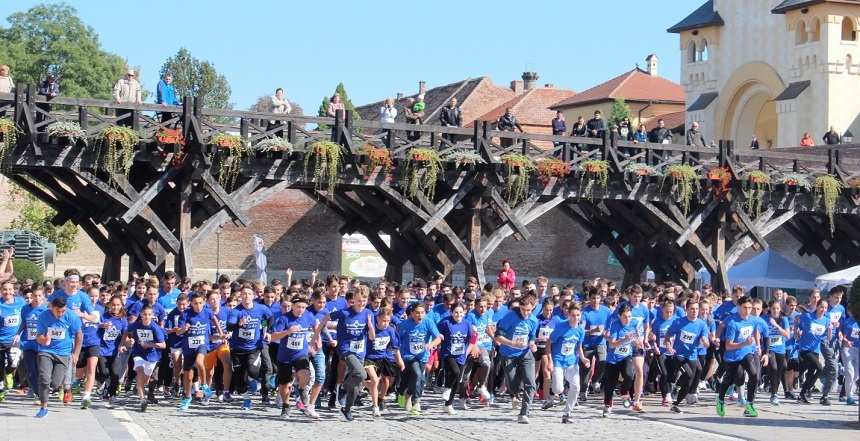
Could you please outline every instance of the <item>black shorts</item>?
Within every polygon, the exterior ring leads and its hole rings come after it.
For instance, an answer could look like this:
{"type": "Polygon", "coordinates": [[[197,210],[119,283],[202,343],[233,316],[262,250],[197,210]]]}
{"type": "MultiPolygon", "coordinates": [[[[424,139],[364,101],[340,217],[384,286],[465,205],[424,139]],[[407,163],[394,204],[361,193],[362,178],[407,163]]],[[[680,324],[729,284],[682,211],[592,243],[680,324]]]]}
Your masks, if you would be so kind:
{"type": "Polygon", "coordinates": [[[640,348],[638,349],[634,348],[633,351],[632,356],[635,357],[643,357],[645,356],[645,352],[644,349],[640,348]]]}
{"type": "Polygon", "coordinates": [[[790,371],[799,372],[800,370],[800,359],[798,358],[794,358],[796,359],[792,359],[787,362],[787,370],[790,371]]]}
{"type": "Polygon", "coordinates": [[[75,368],[82,368],[86,367],[88,359],[93,358],[98,358],[100,351],[100,346],[96,345],[97,346],[89,346],[81,348],[77,363],[75,368]]]}
{"type": "Polygon", "coordinates": [[[310,362],[308,356],[303,356],[290,363],[277,362],[278,368],[277,366],[276,383],[279,385],[286,385],[293,381],[293,370],[297,372],[303,370],[310,371],[310,362]]]}
{"type": "Polygon", "coordinates": [[[542,356],[546,354],[546,348],[544,347],[537,347],[535,352],[534,353],[534,358],[537,360],[539,360],[542,356]]]}
{"type": "Polygon", "coordinates": [[[195,367],[197,356],[201,354],[205,356],[208,352],[208,346],[201,345],[196,352],[187,354],[185,353],[182,354],[183,358],[182,366],[182,370],[185,372],[191,371],[195,367]]]}
{"type": "Polygon", "coordinates": [[[371,359],[366,359],[364,364],[366,368],[374,368],[378,376],[396,377],[399,369],[395,363],[387,359],[383,358],[375,360],[371,359]]]}

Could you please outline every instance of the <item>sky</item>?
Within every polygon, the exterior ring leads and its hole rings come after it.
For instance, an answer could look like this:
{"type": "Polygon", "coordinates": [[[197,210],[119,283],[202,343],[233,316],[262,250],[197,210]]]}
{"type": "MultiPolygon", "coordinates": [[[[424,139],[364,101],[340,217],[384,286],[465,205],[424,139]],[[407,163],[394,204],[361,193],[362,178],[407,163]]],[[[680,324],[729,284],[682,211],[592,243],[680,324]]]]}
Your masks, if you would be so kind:
{"type": "MultiPolygon", "coordinates": [[[[647,55],[658,54],[660,75],[677,82],[680,75],[680,45],[678,36],[665,31],[699,7],[705,0],[675,0],[531,1],[439,0],[428,2],[368,0],[360,1],[290,1],[248,0],[239,2],[187,0],[132,2],[106,2],[102,0],[74,0],[66,2],[77,9],[79,19],[96,30],[103,48],[126,59],[130,66],[142,68],[140,78],[145,88],[154,92],[161,66],[183,46],[196,58],[210,61],[229,82],[235,109],[248,109],[260,96],[273,94],[275,89],[282,86],[288,99],[301,105],[307,114],[315,114],[324,96],[330,96],[340,81],[356,106],[394,97],[399,91],[407,95],[417,93],[419,81],[426,81],[428,89],[473,77],[488,76],[498,85],[508,85],[528,70],[539,73],[538,84],[552,83],[555,87],[584,91],[634,68],[637,63],[644,69],[647,55]]],[[[7,27],[6,16],[27,9],[45,1],[5,0],[0,3],[0,26],[7,27]]]]}

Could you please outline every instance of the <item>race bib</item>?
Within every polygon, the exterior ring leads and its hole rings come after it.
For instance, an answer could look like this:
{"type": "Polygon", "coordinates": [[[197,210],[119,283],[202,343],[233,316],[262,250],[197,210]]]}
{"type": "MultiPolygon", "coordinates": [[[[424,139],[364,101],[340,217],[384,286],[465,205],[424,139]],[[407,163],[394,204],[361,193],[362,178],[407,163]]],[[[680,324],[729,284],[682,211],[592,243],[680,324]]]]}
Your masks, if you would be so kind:
{"type": "Polygon", "coordinates": [[[28,328],[27,331],[28,331],[27,336],[28,334],[28,340],[35,340],[37,336],[37,332],[35,328],[28,328]]]}
{"type": "Polygon", "coordinates": [[[631,351],[631,346],[629,345],[623,345],[616,347],[614,350],[615,354],[621,356],[625,356],[630,355],[631,351]]]}
{"type": "Polygon", "coordinates": [[[541,328],[539,332],[539,338],[544,339],[548,339],[551,334],[553,330],[549,328],[541,328]]]}
{"type": "Polygon", "coordinates": [[[386,350],[390,342],[390,337],[386,336],[387,337],[376,338],[373,343],[373,347],[375,351],[382,351],[386,350]]]}
{"type": "Polygon", "coordinates": [[[451,355],[460,355],[465,353],[465,343],[463,342],[453,342],[451,346],[451,355]]]}
{"type": "Polygon", "coordinates": [[[659,347],[665,349],[666,347],[665,338],[658,338],[657,342],[659,347]]]}
{"type": "Polygon", "coordinates": [[[855,339],[860,338],[860,328],[853,328],[851,332],[851,338],[855,339]]]}
{"type": "Polygon", "coordinates": [[[492,341],[490,337],[487,332],[483,332],[480,334],[479,341],[482,344],[489,343],[492,341]]]}
{"type": "Polygon", "coordinates": [[[297,334],[292,334],[288,337],[287,342],[287,348],[294,350],[301,350],[306,340],[306,335],[303,333],[295,333],[297,334]]]}
{"type": "Polygon", "coordinates": [[[179,327],[179,322],[180,318],[177,314],[177,316],[175,316],[173,321],[174,321],[173,327],[179,327]]]}
{"type": "Polygon", "coordinates": [[[152,342],[153,340],[153,334],[152,330],[144,329],[138,329],[137,332],[138,340],[142,342],[152,342]]]}
{"type": "Polygon", "coordinates": [[[693,344],[695,341],[696,335],[692,333],[684,331],[682,331],[680,335],[680,340],[685,344],[693,344]]]}
{"type": "Polygon", "coordinates": [[[842,316],[842,313],[840,312],[831,312],[830,315],[831,321],[834,325],[838,323],[842,316]]]}
{"type": "Polygon", "coordinates": [[[120,331],[119,330],[115,328],[111,328],[111,329],[106,330],[102,338],[106,341],[113,341],[117,339],[120,335],[120,331]]]}
{"type": "Polygon", "coordinates": [[[816,336],[820,336],[824,334],[826,330],[826,328],[824,325],[812,323],[810,326],[811,333],[816,336]]]}
{"type": "Polygon", "coordinates": [[[419,354],[424,352],[425,350],[425,343],[422,341],[410,341],[410,352],[413,354],[419,354]]]}
{"type": "Polygon", "coordinates": [[[251,340],[255,338],[255,331],[252,327],[252,329],[241,328],[238,330],[238,334],[239,338],[245,339],[247,340],[251,340]]]}
{"type": "Polygon", "coordinates": [[[20,316],[18,315],[14,315],[6,317],[5,316],[4,322],[4,326],[11,327],[20,325],[20,316]]]}
{"type": "Polygon", "coordinates": [[[189,337],[188,338],[188,347],[191,349],[195,349],[204,344],[205,342],[205,337],[203,336],[191,336],[189,337]]]}
{"type": "Polygon", "coordinates": [[[781,346],[783,345],[782,336],[778,335],[771,335],[773,336],[769,336],[769,345],[772,347],[777,346],[781,346]]]}
{"type": "Polygon", "coordinates": [[[363,338],[359,340],[354,340],[350,342],[350,352],[358,354],[364,352],[365,345],[365,341],[363,338]]]}
{"type": "Polygon", "coordinates": [[[573,354],[575,350],[576,346],[576,343],[563,343],[561,347],[561,355],[565,356],[569,356],[573,354]]]}
{"type": "Polygon", "coordinates": [[[749,338],[752,335],[753,331],[753,327],[749,326],[740,329],[738,333],[738,338],[745,340],[749,338]]]}
{"type": "Polygon", "coordinates": [[[48,328],[51,339],[62,340],[66,338],[66,329],[64,328],[58,328],[50,327],[52,328],[48,328]]]}
{"type": "Polygon", "coordinates": [[[528,340],[528,335],[526,334],[514,334],[512,340],[515,345],[521,346],[527,344],[528,340]]]}

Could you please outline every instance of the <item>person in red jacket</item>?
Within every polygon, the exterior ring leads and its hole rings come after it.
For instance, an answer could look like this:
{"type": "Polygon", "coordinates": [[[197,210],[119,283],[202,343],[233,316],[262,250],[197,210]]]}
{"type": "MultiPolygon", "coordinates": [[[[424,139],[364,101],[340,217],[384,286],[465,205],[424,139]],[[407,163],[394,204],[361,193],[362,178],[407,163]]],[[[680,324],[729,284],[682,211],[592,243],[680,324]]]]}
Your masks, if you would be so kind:
{"type": "Polygon", "coordinates": [[[516,276],[515,272],[511,267],[509,260],[502,260],[503,268],[500,272],[497,281],[499,288],[508,291],[514,287],[516,280],[516,276]]]}

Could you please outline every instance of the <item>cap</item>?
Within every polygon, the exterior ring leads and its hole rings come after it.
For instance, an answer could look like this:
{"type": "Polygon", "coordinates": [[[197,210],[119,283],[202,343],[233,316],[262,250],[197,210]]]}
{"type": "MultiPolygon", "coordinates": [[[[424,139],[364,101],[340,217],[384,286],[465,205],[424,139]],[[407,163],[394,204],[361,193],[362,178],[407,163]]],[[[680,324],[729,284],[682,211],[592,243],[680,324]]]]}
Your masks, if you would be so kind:
{"type": "Polygon", "coordinates": [[[47,76],[47,79],[51,80],[55,79],[55,76],[52,74],[51,74],[47,76]]]}
{"type": "Polygon", "coordinates": [[[135,75],[135,71],[132,69],[128,69],[126,73],[127,75],[131,75],[133,76],[135,75]]]}

